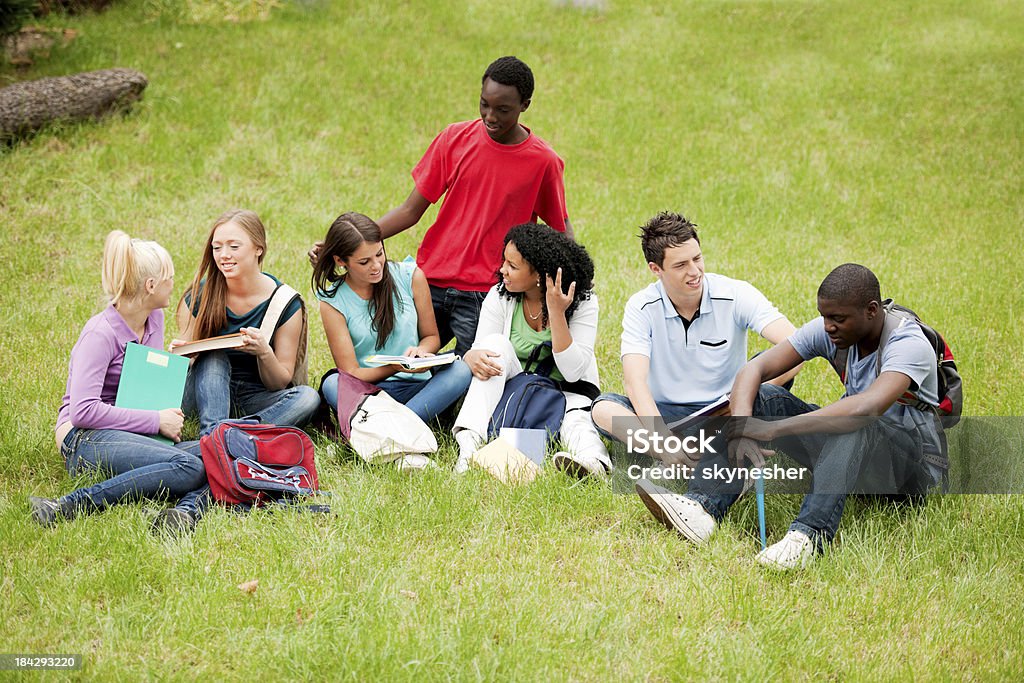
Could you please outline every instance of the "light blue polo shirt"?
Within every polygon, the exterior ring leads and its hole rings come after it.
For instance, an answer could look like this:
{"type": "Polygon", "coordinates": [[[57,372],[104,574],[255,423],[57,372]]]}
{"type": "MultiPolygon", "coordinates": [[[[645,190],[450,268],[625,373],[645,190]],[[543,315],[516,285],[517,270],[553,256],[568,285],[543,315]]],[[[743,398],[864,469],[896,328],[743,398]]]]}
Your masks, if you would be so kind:
{"type": "Polygon", "coordinates": [[[648,383],[654,401],[665,403],[708,403],[730,391],[736,374],[747,359],[747,329],[760,334],[764,327],[783,316],[761,292],[749,283],[712,273],[705,273],[703,293],[699,313],[687,328],[668,297],[660,280],[630,297],[624,312],[620,355],[637,354],[650,358],[648,383]]]}

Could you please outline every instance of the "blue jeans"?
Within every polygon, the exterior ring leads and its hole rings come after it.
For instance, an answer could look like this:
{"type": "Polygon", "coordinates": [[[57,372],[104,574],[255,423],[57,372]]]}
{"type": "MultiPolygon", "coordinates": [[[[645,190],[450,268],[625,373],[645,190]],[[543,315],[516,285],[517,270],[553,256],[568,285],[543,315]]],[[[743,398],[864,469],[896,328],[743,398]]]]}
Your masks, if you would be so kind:
{"type": "MultiPolygon", "coordinates": [[[[679,403],[655,402],[662,419],[667,423],[686,417],[703,408],[710,403],[679,403]]],[[[628,397],[620,394],[612,393],[602,393],[594,400],[593,404],[603,401],[608,401],[623,406],[635,414],[636,411],[628,397]]],[[[614,441],[619,441],[616,437],[603,429],[595,423],[595,427],[602,436],[614,441]]]]}
{"type": "MultiPolygon", "coordinates": [[[[458,360],[450,365],[436,370],[434,375],[425,381],[400,379],[385,380],[375,383],[397,401],[405,405],[424,421],[428,422],[436,417],[467,392],[472,378],[471,371],[463,361],[458,360]]],[[[338,398],[338,375],[334,374],[324,380],[322,390],[326,400],[332,408],[336,409],[338,398]]]]}
{"type": "MultiPolygon", "coordinates": [[[[799,514],[789,529],[803,532],[812,539],[819,550],[833,539],[838,529],[847,496],[858,488],[865,487],[873,492],[920,495],[941,480],[941,471],[923,461],[922,440],[901,427],[881,419],[873,419],[867,426],[852,432],[840,434],[813,433],[782,437],[774,441],[773,445],[813,472],[811,492],[805,495],[799,514]]],[[[711,515],[720,520],[741,493],[743,482],[726,483],[704,480],[701,475],[704,468],[729,466],[727,453],[709,454],[702,459],[686,496],[700,503],[711,515]]],[[[756,417],[784,418],[816,411],[818,406],[803,401],[781,387],[763,383],[752,410],[756,417]]]]}
{"type": "Polygon", "coordinates": [[[78,489],[61,498],[61,505],[69,510],[90,512],[126,500],[161,497],[180,498],[176,506],[191,513],[198,520],[208,503],[206,479],[198,441],[182,442],[171,446],[144,435],[118,430],[72,428],[63,441],[61,450],[68,473],[73,476],[89,471],[111,472],[114,477],[89,487],[78,489]]]}
{"type": "Polygon", "coordinates": [[[430,285],[432,303],[442,348],[454,337],[456,341],[455,353],[461,357],[470,349],[475,339],[481,307],[487,292],[467,291],[430,285]]]}
{"type": "Polygon", "coordinates": [[[255,417],[263,423],[290,426],[302,426],[308,423],[319,407],[320,399],[318,392],[311,387],[302,385],[271,392],[261,384],[232,379],[230,360],[224,350],[201,353],[192,364],[187,377],[183,403],[186,414],[198,413],[200,424],[200,436],[208,435],[221,422],[232,418],[255,417]]]}

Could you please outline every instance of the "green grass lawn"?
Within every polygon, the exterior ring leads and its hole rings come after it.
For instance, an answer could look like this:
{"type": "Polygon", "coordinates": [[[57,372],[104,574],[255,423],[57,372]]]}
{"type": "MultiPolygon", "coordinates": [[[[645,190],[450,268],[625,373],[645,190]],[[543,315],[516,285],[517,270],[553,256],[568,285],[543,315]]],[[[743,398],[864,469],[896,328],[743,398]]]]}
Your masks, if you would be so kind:
{"type": "MultiPolygon", "coordinates": [[[[84,322],[102,306],[98,271],[103,238],[114,227],[164,243],[176,260],[179,292],[194,271],[208,226],[227,207],[256,209],[270,230],[267,270],[305,292],[310,274],[304,252],[343,210],[379,216],[409,194],[412,166],[445,123],[474,118],[481,72],[498,55],[515,54],[534,67],[538,90],[523,120],[565,158],[569,216],[595,261],[602,312],[598,349],[605,390],[622,390],[617,338],[625,299],[650,281],[635,236],[639,224],[661,209],[679,210],[699,223],[708,269],[754,282],[798,325],[815,314],[813,293],[823,276],[843,261],[861,262],[877,272],[884,290],[942,330],[959,356],[969,415],[1024,415],[1021,338],[1024,309],[1024,17],[1017,2],[609,2],[589,11],[558,2],[355,3],[308,0],[282,3],[267,22],[184,24],[154,17],[155,2],[118,2],[104,14],[45,20],[80,32],[76,40],[24,72],[0,65],[0,87],[13,81],[115,66],[138,68],[150,78],[144,99],[127,117],[55,129],[0,152],[0,377],[5,397],[0,415],[0,653],[82,653],[86,678],[373,679],[1011,679],[1024,670],[1024,504],[1019,496],[949,496],[906,511],[863,500],[851,501],[833,551],[802,573],[779,577],[752,563],[758,545],[754,501],[742,499],[709,546],[695,550],[657,524],[635,497],[555,474],[512,490],[478,473],[456,480],[444,470],[413,478],[366,466],[318,436],[319,463],[334,515],[210,513],[191,538],[155,539],[147,521],[156,504],[124,506],[43,531],[29,521],[27,495],[61,495],[88,480],[68,480],[51,436],[71,349],[84,322]],[[251,595],[236,586],[258,579],[251,595]]],[[[796,393],[817,403],[835,400],[840,388],[826,364],[816,360],[797,379],[796,393]]],[[[798,509],[798,497],[768,497],[768,537],[780,539],[798,509]]],[[[310,320],[311,377],[330,367],[329,351],[314,306],[310,320]]],[[[388,242],[392,259],[411,254],[436,211],[431,209],[418,227],[388,242]]]]}

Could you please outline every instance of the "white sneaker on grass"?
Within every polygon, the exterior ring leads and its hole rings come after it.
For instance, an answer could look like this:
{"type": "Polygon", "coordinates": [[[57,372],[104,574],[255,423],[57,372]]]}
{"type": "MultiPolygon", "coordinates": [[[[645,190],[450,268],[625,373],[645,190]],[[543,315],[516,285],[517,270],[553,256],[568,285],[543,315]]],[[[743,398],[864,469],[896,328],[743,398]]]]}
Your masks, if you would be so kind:
{"type": "Polygon", "coordinates": [[[814,554],[814,543],[804,532],[796,530],[790,530],[783,539],[758,553],[756,558],[759,563],[767,567],[780,570],[790,570],[798,567],[803,568],[809,563],[814,554]]]}
{"type": "Polygon", "coordinates": [[[717,527],[717,523],[701,504],[684,496],[676,494],[645,479],[641,479],[636,484],[635,488],[642,501],[656,519],[668,528],[677,532],[694,544],[702,544],[708,540],[717,527]]]}
{"type": "Polygon", "coordinates": [[[581,455],[565,451],[558,451],[552,458],[552,464],[557,470],[565,472],[571,476],[578,478],[583,478],[587,476],[592,476],[602,480],[607,479],[608,469],[597,457],[581,455]]]}
{"type": "Polygon", "coordinates": [[[455,474],[460,475],[466,473],[469,468],[471,458],[479,448],[483,440],[483,437],[470,429],[460,429],[455,434],[455,438],[459,448],[459,455],[453,470],[455,474]]]}

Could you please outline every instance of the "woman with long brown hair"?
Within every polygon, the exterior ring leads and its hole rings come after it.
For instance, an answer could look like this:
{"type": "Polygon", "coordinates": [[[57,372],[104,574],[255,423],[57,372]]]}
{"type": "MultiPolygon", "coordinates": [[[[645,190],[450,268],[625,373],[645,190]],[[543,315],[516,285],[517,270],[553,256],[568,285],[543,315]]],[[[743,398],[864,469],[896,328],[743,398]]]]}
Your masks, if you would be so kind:
{"type": "MultiPolygon", "coordinates": [[[[379,386],[425,421],[433,419],[465,393],[472,377],[468,368],[460,359],[446,367],[405,371],[394,365],[372,367],[365,363],[365,357],[377,354],[423,357],[435,355],[440,345],[428,284],[421,270],[412,262],[388,262],[380,230],[375,222],[363,214],[349,212],[338,217],[329,229],[312,276],[313,289],[320,301],[320,312],[336,368],[379,386]]],[[[326,378],[322,388],[325,398],[334,407],[337,403],[337,376],[326,378]]]]}
{"type": "Polygon", "coordinates": [[[233,417],[256,416],[264,423],[300,426],[308,422],[319,406],[319,397],[316,391],[303,383],[306,336],[306,318],[302,298],[295,292],[281,314],[274,330],[267,334],[260,330],[273,296],[283,285],[277,278],[262,271],[262,263],[267,251],[266,231],[258,216],[249,210],[231,210],[221,215],[211,227],[198,271],[179,303],[177,318],[181,338],[172,342],[172,348],[186,341],[237,333],[241,334],[241,347],[225,350],[205,351],[196,357],[190,369],[185,394],[185,410],[198,412],[201,436],[210,433],[219,422],[233,417]]]}

